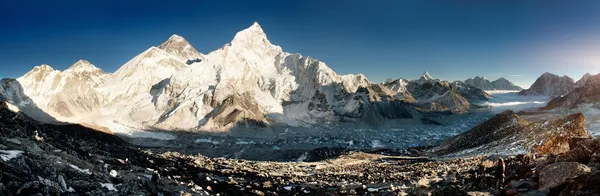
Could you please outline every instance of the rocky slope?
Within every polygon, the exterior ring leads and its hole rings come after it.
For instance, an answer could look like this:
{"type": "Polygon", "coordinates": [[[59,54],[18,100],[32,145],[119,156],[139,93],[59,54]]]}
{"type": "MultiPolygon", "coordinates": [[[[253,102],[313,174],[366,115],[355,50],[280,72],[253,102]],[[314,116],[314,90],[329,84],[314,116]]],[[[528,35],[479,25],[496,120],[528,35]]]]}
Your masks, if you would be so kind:
{"type": "Polygon", "coordinates": [[[586,83],[588,79],[592,77],[593,76],[589,73],[587,73],[583,75],[582,78],[575,83],[574,88],[576,88],[583,87],[586,83]]]}
{"type": "Polygon", "coordinates": [[[465,84],[484,90],[524,90],[520,87],[515,85],[511,82],[504,78],[500,78],[494,81],[490,81],[482,77],[477,76],[474,78],[470,78],[464,81],[465,84]]]}
{"type": "Polygon", "coordinates": [[[581,113],[570,115],[564,118],[552,121],[532,122],[528,122],[522,119],[511,111],[506,111],[462,134],[447,140],[442,145],[432,148],[431,152],[436,154],[443,155],[453,154],[464,155],[486,153],[514,154],[531,152],[539,155],[556,154],[564,153],[569,150],[568,143],[570,138],[591,138],[584,125],[584,117],[581,113]]]}
{"type": "Polygon", "coordinates": [[[557,75],[550,73],[546,72],[539,77],[531,86],[529,89],[523,90],[519,92],[519,95],[541,95],[554,97],[558,96],[565,95],[573,91],[575,85],[575,81],[571,78],[567,76],[563,76],[561,77],[557,75]]]}
{"type": "MultiPolygon", "coordinates": [[[[578,129],[579,116],[566,117],[567,121],[553,121],[551,127],[565,127],[564,131],[551,133],[565,139],[547,140],[541,144],[552,143],[547,151],[561,153],[557,155],[541,153],[535,156],[525,155],[505,157],[502,161],[482,156],[467,158],[438,159],[434,157],[415,157],[407,156],[415,153],[384,150],[365,152],[346,152],[338,150],[318,149],[308,152],[311,162],[266,162],[219,158],[209,158],[199,155],[187,155],[163,149],[158,153],[156,148],[147,149],[134,146],[113,135],[76,125],[57,125],[39,124],[20,112],[15,113],[8,104],[0,101],[0,168],[3,172],[0,181],[0,194],[5,195],[178,195],[184,194],[201,195],[304,195],[324,194],[397,195],[499,195],[533,194],[540,195],[594,195],[598,191],[597,187],[600,165],[596,152],[600,150],[600,139],[571,138],[563,133],[578,129]],[[558,145],[554,141],[568,141],[558,145]]],[[[489,126],[504,126],[504,122],[516,118],[513,113],[506,113],[479,126],[490,128],[487,133],[493,133],[504,129],[489,126]]],[[[474,141],[470,137],[458,136],[462,140],[474,141]]],[[[474,131],[483,133],[484,129],[474,131]]]]}

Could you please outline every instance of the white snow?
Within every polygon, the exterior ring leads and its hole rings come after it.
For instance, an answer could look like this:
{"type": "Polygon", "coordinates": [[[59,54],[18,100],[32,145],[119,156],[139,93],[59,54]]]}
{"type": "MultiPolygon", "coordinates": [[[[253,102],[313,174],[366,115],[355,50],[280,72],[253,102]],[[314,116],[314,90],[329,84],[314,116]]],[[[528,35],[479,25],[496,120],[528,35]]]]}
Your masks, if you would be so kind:
{"type": "Polygon", "coordinates": [[[110,176],[114,178],[116,178],[118,174],[116,170],[111,170],[109,173],[110,176]]]}
{"type": "Polygon", "coordinates": [[[6,102],[7,108],[11,111],[16,113],[20,112],[20,109],[16,106],[10,103],[6,102]]]}
{"type": "Polygon", "coordinates": [[[550,97],[546,96],[519,96],[516,92],[506,91],[495,91],[491,100],[484,102],[480,103],[476,103],[476,105],[487,106],[491,107],[492,112],[496,113],[501,112],[507,110],[512,110],[516,112],[526,109],[532,108],[536,108],[545,106],[550,99],[550,97]]]}
{"type": "Polygon", "coordinates": [[[118,191],[114,186],[114,184],[110,183],[100,183],[102,187],[104,187],[108,189],[110,191],[118,191]]]}
{"type": "Polygon", "coordinates": [[[78,170],[78,171],[87,175],[91,175],[93,173],[88,169],[82,169],[77,166],[72,164],[68,164],[70,167],[76,170],[78,170]]]}
{"type": "Polygon", "coordinates": [[[484,91],[487,93],[491,95],[500,94],[513,93],[517,93],[520,91],[504,90],[490,90],[488,91],[484,91]]]}
{"type": "Polygon", "coordinates": [[[17,150],[0,150],[0,158],[5,162],[15,158],[19,156],[23,153],[23,151],[17,150]]]}

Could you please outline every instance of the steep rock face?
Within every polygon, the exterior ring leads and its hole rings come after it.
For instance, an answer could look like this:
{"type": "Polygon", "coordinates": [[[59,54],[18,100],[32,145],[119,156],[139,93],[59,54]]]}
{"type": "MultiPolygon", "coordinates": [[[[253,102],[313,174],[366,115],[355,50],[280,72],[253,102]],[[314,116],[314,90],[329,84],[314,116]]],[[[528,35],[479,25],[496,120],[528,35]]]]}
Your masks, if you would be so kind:
{"type": "Polygon", "coordinates": [[[464,155],[475,152],[480,153],[488,153],[511,154],[532,152],[540,155],[557,154],[564,153],[570,151],[569,142],[571,138],[578,137],[588,138],[590,136],[585,128],[583,115],[580,113],[570,115],[565,118],[549,121],[530,123],[520,118],[512,111],[506,111],[498,115],[466,132],[449,139],[442,144],[431,149],[430,152],[440,155],[454,154],[459,155],[464,155]]]}
{"type": "Polygon", "coordinates": [[[599,75],[591,76],[586,79],[584,85],[574,90],[565,96],[557,97],[551,100],[543,109],[566,108],[574,108],[582,104],[595,104],[600,103],[600,73],[599,75]]]}
{"type": "Polygon", "coordinates": [[[5,78],[5,79],[0,80],[0,101],[3,101],[8,102],[12,104],[17,105],[24,107],[27,107],[34,103],[33,102],[30,98],[25,95],[23,91],[24,91],[22,87],[18,81],[14,79],[9,79],[5,78]]]}
{"type": "Polygon", "coordinates": [[[567,76],[563,76],[561,77],[557,75],[546,72],[539,77],[530,88],[519,92],[519,95],[540,95],[551,96],[553,97],[558,96],[565,95],[573,91],[575,83],[573,79],[567,76]]]}
{"type": "Polygon", "coordinates": [[[590,78],[593,76],[589,73],[587,73],[583,75],[582,78],[575,83],[574,88],[579,88],[584,86],[589,78],[590,78]]]}

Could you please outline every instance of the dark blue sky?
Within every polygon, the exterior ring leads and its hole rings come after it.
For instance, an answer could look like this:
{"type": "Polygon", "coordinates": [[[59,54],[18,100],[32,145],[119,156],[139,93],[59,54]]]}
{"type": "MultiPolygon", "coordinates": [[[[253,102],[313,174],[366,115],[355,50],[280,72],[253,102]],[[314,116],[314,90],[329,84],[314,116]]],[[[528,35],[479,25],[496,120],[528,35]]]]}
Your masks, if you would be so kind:
{"type": "Polygon", "coordinates": [[[18,77],[37,65],[45,63],[57,69],[63,70],[79,59],[85,59],[108,72],[112,72],[127,61],[151,46],[158,45],[174,33],[186,37],[201,53],[207,53],[220,47],[231,40],[236,32],[248,27],[255,21],[259,22],[272,42],[283,47],[284,51],[300,53],[324,61],[338,73],[364,73],[371,81],[382,81],[388,78],[418,78],[423,71],[428,71],[435,77],[449,80],[464,79],[478,75],[493,79],[503,76],[527,88],[541,73],[548,71],[578,79],[586,72],[596,73],[600,71],[600,1],[506,0],[422,0],[356,1],[352,0],[262,1],[149,1],[60,1],[29,1],[5,0],[0,3],[0,77],[18,77]]]}

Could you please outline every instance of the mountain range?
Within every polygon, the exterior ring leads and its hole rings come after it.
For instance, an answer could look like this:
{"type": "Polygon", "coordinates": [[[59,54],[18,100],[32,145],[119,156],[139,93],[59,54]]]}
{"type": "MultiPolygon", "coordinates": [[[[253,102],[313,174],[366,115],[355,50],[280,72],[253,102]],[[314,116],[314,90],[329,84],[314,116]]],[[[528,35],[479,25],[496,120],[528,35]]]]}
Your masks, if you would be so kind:
{"type": "Polygon", "coordinates": [[[515,85],[511,82],[504,78],[500,78],[496,80],[490,82],[490,81],[482,77],[478,76],[474,78],[470,78],[464,81],[465,84],[484,90],[513,90],[517,91],[524,90],[520,87],[515,85]]]}
{"type": "Polygon", "coordinates": [[[85,60],[80,60],[64,71],[55,70],[48,65],[37,66],[18,79],[3,79],[0,95],[29,115],[45,122],[55,121],[96,124],[106,126],[115,123],[142,128],[155,128],[173,130],[223,130],[239,126],[266,127],[271,124],[284,124],[294,126],[311,126],[323,121],[349,121],[375,124],[391,119],[420,119],[423,112],[443,112],[462,113],[474,108],[473,102],[491,99],[490,95],[484,92],[490,85],[495,89],[511,90],[519,88],[506,80],[501,79],[491,82],[479,77],[459,84],[434,79],[427,71],[417,80],[397,79],[378,84],[370,82],[363,74],[338,75],[323,62],[310,57],[284,52],[281,47],[271,44],[258,22],[237,33],[231,42],[218,49],[207,54],[200,53],[181,36],[174,35],[157,47],[150,47],[123,65],[113,73],[107,73],[85,60]]]}

